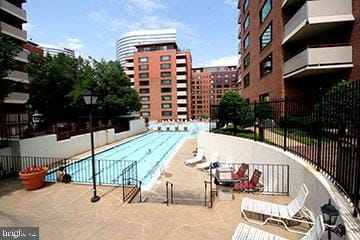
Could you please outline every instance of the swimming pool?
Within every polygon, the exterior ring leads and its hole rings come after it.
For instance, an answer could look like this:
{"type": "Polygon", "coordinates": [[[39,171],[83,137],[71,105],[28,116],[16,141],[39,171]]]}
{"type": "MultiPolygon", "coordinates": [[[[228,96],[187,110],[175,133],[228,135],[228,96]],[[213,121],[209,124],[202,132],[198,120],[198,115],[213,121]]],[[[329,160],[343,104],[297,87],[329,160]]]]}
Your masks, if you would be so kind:
{"type": "MultiPolygon", "coordinates": [[[[106,184],[122,184],[122,170],[134,162],[137,162],[137,177],[142,183],[145,189],[151,184],[153,177],[158,174],[159,170],[165,167],[167,161],[175,152],[185,138],[194,138],[198,132],[208,128],[207,123],[191,123],[187,124],[150,124],[150,128],[157,130],[158,126],[161,126],[162,132],[154,131],[118,145],[95,155],[95,161],[96,179],[97,183],[106,184]],[[179,131],[175,131],[175,126],[179,126],[179,131]],[[184,127],[188,127],[188,131],[183,131],[184,127]]],[[[84,183],[92,183],[92,172],[91,157],[66,165],[66,172],[72,176],[72,181],[84,183]]],[[[52,181],[56,180],[56,173],[54,172],[47,176],[47,181],[52,181]]]]}

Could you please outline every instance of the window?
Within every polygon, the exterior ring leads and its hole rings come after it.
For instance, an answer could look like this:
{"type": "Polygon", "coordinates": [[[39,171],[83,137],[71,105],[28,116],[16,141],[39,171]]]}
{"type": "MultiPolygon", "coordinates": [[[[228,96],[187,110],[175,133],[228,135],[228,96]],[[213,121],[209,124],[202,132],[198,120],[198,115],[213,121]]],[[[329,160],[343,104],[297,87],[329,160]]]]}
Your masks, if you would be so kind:
{"type": "Polygon", "coordinates": [[[213,84],[216,82],[213,80],[211,80],[210,83],[213,84]]]}
{"type": "Polygon", "coordinates": [[[139,73],[139,78],[149,78],[149,73],[139,73]]]}
{"type": "Polygon", "coordinates": [[[219,74],[218,73],[217,78],[221,78],[222,76],[223,75],[219,74]]]}
{"type": "Polygon", "coordinates": [[[148,57],[139,57],[138,60],[140,63],[144,63],[148,62],[148,57]]]}
{"type": "Polygon", "coordinates": [[[265,58],[260,64],[260,76],[263,77],[272,72],[272,54],[271,54],[266,57],[265,58]]]}
{"type": "Polygon", "coordinates": [[[249,14],[248,14],[245,19],[244,22],[244,33],[246,31],[249,26],[250,22],[249,14]]]}
{"type": "Polygon", "coordinates": [[[269,14],[272,8],[272,0],[266,0],[262,7],[260,11],[260,23],[263,23],[264,22],[266,18],[269,14]]]}
{"type": "Polygon", "coordinates": [[[149,47],[144,47],[143,50],[144,52],[148,52],[152,49],[149,47]]]}
{"type": "Polygon", "coordinates": [[[244,0],[243,7],[243,11],[246,12],[248,8],[249,4],[249,0],[244,0]]]}
{"type": "Polygon", "coordinates": [[[160,50],[167,50],[167,46],[160,46],[160,50]]]}
{"type": "Polygon", "coordinates": [[[248,48],[250,41],[250,35],[249,34],[245,37],[244,44],[244,49],[246,50],[248,48]]]}
{"type": "Polygon", "coordinates": [[[140,81],[139,84],[141,86],[148,86],[149,85],[149,81],[140,81]]]}
{"type": "Polygon", "coordinates": [[[162,111],[162,116],[172,116],[172,112],[170,111],[162,111]]]}
{"type": "Polygon", "coordinates": [[[141,96],[140,99],[140,101],[150,101],[150,97],[148,96],[141,96]]]}
{"type": "Polygon", "coordinates": [[[149,65],[139,65],[139,70],[148,70],[149,69],[149,65]]]}
{"type": "Polygon", "coordinates": [[[140,89],[140,93],[149,93],[151,91],[148,89],[140,89]]]}
{"type": "Polygon", "coordinates": [[[250,84],[250,74],[247,74],[244,78],[244,88],[249,86],[250,84]]]}
{"type": "Polygon", "coordinates": [[[170,69],[171,68],[171,64],[167,63],[163,64],[161,64],[160,67],[162,69],[170,69]]]}
{"type": "Polygon", "coordinates": [[[161,77],[171,77],[171,72],[161,72],[161,77]]]}
{"type": "Polygon", "coordinates": [[[171,103],[163,103],[162,106],[162,108],[167,109],[171,108],[171,103]]]}
{"type": "Polygon", "coordinates": [[[249,53],[245,56],[244,61],[244,69],[246,69],[250,64],[250,53],[249,53]]]}
{"type": "Polygon", "coordinates": [[[150,104],[142,104],[141,107],[143,109],[149,109],[150,108],[150,104]]]}
{"type": "Polygon", "coordinates": [[[260,49],[263,50],[266,46],[270,45],[269,44],[272,40],[272,23],[269,24],[269,25],[264,31],[260,37],[260,49]]]}
{"type": "Polygon", "coordinates": [[[143,117],[147,117],[150,116],[150,112],[148,111],[143,111],[145,112],[141,112],[141,114],[143,117]]]}
{"type": "Polygon", "coordinates": [[[164,101],[170,101],[171,100],[171,96],[167,95],[169,96],[163,96],[160,98],[164,101]]]}
{"type": "Polygon", "coordinates": [[[171,60],[171,56],[169,55],[162,55],[164,56],[160,56],[160,60],[163,61],[170,61],[171,60]]]}
{"type": "Polygon", "coordinates": [[[163,79],[165,80],[161,80],[161,85],[171,85],[171,80],[169,79],[163,79]]]}
{"type": "Polygon", "coordinates": [[[269,93],[266,93],[259,95],[259,101],[262,102],[269,101],[269,93]]]}
{"type": "Polygon", "coordinates": [[[161,88],[161,92],[164,93],[171,93],[171,88],[161,88]]]}

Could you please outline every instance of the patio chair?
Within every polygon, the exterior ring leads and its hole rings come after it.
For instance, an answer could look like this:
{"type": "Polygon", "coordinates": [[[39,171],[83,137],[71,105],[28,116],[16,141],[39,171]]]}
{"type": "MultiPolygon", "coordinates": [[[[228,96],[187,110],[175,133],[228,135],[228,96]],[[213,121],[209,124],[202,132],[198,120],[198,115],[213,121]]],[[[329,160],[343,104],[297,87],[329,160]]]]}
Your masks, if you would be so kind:
{"type": "Polygon", "coordinates": [[[304,205],[306,199],[308,195],[308,190],[305,184],[303,184],[298,194],[289,204],[285,205],[267,202],[248,198],[243,198],[241,205],[241,213],[247,221],[254,223],[263,225],[270,221],[275,221],[283,224],[288,231],[297,233],[304,234],[303,232],[292,230],[287,226],[286,221],[295,221],[299,223],[314,224],[311,220],[311,213],[304,205]],[[260,221],[252,219],[248,217],[246,212],[252,213],[256,213],[264,216],[265,221],[260,221]],[[297,216],[300,212],[304,216],[297,216]]]}
{"type": "Polygon", "coordinates": [[[185,165],[190,165],[203,161],[204,157],[204,150],[202,149],[198,149],[198,150],[195,157],[192,158],[184,161],[185,165]]]}
{"type": "Polygon", "coordinates": [[[199,169],[203,169],[205,170],[209,168],[210,168],[210,164],[214,163],[218,163],[219,159],[219,155],[216,151],[215,153],[212,153],[212,155],[210,159],[208,160],[207,158],[206,162],[200,163],[195,166],[199,169]]]}
{"type": "MultiPolygon", "coordinates": [[[[257,239],[261,240],[264,239],[269,240],[267,239],[278,240],[282,240],[286,239],[279,236],[273,234],[256,228],[245,224],[239,223],[232,237],[232,240],[250,240],[257,239]]],[[[314,225],[306,234],[301,240],[320,240],[325,230],[325,225],[324,227],[323,219],[321,215],[319,215],[316,220],[314,225]]]]}
{"type": "Polygon", "coordinates": [[[240,191],[251,190],[255,192],[259,191],[261,190],[263,186],[259,182],[262,172],[256,169],[255,169],[250,181],[239,182],[235,182],[234,185],[233,190],[236,191],[240,191]]]}
{"type": "Polygon", "coordinates": [[[244,163],[242,163],[237,172],[233,173],[232,175],[232,179],[235,180],[243,181],[248,179],[248,175],[247,177],[246,173],[249,168],[249,165],[244,163]]]}

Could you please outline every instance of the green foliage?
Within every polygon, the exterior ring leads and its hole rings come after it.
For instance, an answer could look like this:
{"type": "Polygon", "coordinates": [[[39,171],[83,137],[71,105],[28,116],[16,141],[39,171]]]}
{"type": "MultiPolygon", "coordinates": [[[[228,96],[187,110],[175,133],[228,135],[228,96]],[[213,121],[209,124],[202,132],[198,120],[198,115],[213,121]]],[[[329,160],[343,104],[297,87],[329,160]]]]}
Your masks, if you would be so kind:
{"type": "Polygon", "coordinates": [[[30,57],[29,72],[33,79],[30,84],[30,100],[36,110],[40,110],[49,122],[53,122],[61,120],[70,120],[80,113],[85,110],[85,104],[82,96],[86,90],[90,89],[98,95],[97,107],[100,109],[99,113],[111,117],[131,111],[137,111],[140,107],[139,97],[136,91],[131,88],[130,81],[123,71],[120,63],[111,61],[107,62],[103,60],[99,62],[93,59],[87,60],[81,58],[72,58],[59,53],[59,55],[42,57],[34,55],[30,57]]]}
{"type": "Polygon", "coordinates": [[[14,82],[13,82],[9,80],[5,79],[11,71],[12,71],[16,69],[16,61],[14,58],[20,51],[21,50],[19,46],[8,37],[7,35],[0,33],[0,101],[4,99],[9,93],[11,93],[14,87],[14,82]]]}
{"type": "Polygon", "coordinates": [[[257,104],[255,110],[254,109],[255,116],[261,120],[265,119],[269,119],[273,118],[274,113],[272,108],[269,102],[268,101],[264,101],[257,104]]]}
{"type": "Polygon", "coordinates": [[[234,91],[230,91],[225,94],[221,100],[219,105],[218,114],[219,121],[223,125],[231,122],[236,130],[237,126],[243,127],[250,126],[254,120],[254,116],[252,111],[248,103],[240,96],[238,92],[234,91]]]}

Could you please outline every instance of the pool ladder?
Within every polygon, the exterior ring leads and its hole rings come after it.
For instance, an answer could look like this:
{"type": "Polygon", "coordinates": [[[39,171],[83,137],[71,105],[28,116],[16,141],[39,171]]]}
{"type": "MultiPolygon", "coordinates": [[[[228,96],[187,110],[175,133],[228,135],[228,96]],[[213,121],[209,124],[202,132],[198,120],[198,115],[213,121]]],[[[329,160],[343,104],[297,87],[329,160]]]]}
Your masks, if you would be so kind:
{"type": "Polygon", "coordinates": [[[172,183],[168,181],[166,183],[166,202],[168,207],[169,203],[169,184],[170,186],[170,196],[171,204],[173,204],[173,183],[172,183]]]}

